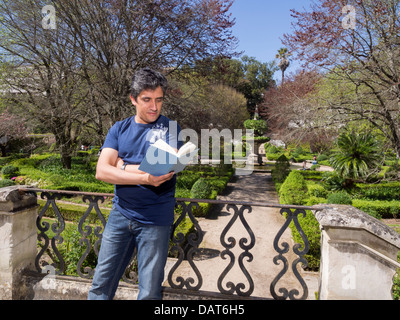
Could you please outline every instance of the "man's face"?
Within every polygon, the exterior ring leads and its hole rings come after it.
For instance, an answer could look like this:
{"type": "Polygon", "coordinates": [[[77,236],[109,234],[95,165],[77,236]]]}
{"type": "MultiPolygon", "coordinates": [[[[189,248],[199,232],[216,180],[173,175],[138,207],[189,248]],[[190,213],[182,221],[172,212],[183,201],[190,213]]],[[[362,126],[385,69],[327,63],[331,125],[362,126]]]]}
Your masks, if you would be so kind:
{"type": "Polygon", "coordinates": [[[160,117],[163,102],[164,94],[162,89],[163,88],[159,87],[154,90],[143,90],[135,100],[131,95],[131,100],[133,104],[136,108],[136,123],[149,124],[154,122],[160,117]]]}

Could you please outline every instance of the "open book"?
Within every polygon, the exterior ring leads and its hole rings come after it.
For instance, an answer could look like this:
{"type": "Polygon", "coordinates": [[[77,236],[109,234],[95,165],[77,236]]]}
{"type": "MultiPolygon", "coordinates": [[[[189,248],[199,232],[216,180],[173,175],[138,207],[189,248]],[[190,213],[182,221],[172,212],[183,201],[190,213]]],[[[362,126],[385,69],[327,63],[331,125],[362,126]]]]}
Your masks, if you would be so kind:
{"type": "Polygon", "coordinates": [[[149,148],[144,159],[138,169],[145,172],[155,176],[159,176],[167,174],[173,171],[176,173],[183,171],[185,168],[193,159],[197,155],[199,148],[198,150],[193,143],[189,142],[184,145],[180,148],[178,152],[163,140],[159,139],[152,145],[149,148]]]}

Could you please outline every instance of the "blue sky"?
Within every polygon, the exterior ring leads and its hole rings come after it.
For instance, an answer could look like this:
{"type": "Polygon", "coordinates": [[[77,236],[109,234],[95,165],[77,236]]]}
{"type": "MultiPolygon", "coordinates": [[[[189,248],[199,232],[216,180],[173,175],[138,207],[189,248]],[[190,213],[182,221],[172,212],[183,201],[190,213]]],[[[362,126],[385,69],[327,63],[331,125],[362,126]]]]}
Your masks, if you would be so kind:
{"type": "MultiPolygon", "coordinates": [[[[292,19],[290,15],[290,9],[296,9],[300,11],[304,8],[308,9],[313,0],[235,0],[235,1],[230,11],[236,19],[236,24],[233,29],[233,33],[239,40],[239,51],[244,51],[244,54],[251,56],[262,62],[269,62],[275,59],[275,56],[279,48],[283,47],[280,38],[283,38],[283,33],[291,33],[291,25],[292,19]]],[[[299,68],[299,63],[293,60],[291,65],[287,71],[292,72],[299,68]]],[[[280,80],[280,73],[276,72],[275,78],[280,80]]]]}

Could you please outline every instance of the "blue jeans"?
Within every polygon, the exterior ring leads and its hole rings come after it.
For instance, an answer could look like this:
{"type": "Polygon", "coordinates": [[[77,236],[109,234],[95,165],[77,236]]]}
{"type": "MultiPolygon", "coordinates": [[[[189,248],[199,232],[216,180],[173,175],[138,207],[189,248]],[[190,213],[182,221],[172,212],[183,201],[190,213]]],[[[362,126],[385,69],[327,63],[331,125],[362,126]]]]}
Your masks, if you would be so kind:
{"type": "Polygon", "coordinates": [[[121,278],[132,257],[135,247],[137,248],[137,254],[139,281],[139,293],[138,300],[161,300],[162,283],[164,278],[164,269],[168,254],[169,242],[172,226],[163,226],[145,225],[128,219],[117,210],[113,209],[110,213],[106,227],[103,234],[97,265],[91,288],[88,297],[89,300],[112,300],[114,296],[121,278]]]}

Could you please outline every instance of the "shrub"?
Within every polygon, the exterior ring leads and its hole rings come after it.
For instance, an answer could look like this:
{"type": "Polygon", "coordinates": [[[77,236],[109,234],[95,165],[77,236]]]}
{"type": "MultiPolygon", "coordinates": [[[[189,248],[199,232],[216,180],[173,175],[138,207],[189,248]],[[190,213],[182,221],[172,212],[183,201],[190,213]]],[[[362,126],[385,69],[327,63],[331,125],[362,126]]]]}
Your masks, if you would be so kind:
{"type": "Polygon", "coordinates": [[[216,191],[216,194],[218,194],[222,192],[226,187],[229,181],[229,177],[211,177],[207,178],[207,181],[210,186],[212,190],[216,191]]]}
{"type": "MultiPolygon", "coordinates": [[[[309,250],[305,257],[308,263],[307,269],[315,271],[318,270],[320,263],[321,249],[320,245],[321,241],[321,236],[320,227],[319,223],[311,211],[307,210],[305,218],[301,213],[298,217],[299,222],[309,242],[309,250]]],[[[295,242],[303,245],[304,247],[304,242],[302,238],[294,225],[293,221],[290,226],[292,231],[293,237],[295,242]]]]}
{"type": "Polygon", "coordinates": [[[352,205],[352,200],[350,196],[347,192],[343,191],[338,191],[340,192],[334,192],[328,195],[327,202],[329,204],[335,204],[352,205]]]}
{"type": "MultiPolygon", "coordinates": [[[[395,276],[393,282],[393,286],[392,290],[393,294],[393,300],[400,300],[400,272],[399,269],[395,276]]],[[[400,258],[397,259],[400,261],[400,258]]]]}
{"type": "Polygon", "coordinates": [[[12,165],[7,165],[2,168],[1,172],[3,179],[10,179],[19,175],[19,168],[12,165]]]}
{"type": "Polygon", "coordinates": [[[178,174],[176,187],[182,189],[186,189],[190,190],[193,186],[196,181],[200,178],[200,174],[196,173],[192,173],[190,174],[180,174],[179,176],[178,174]]]}
{"type": "Polygon", "coordinates": [[[306,194],[308,190],[305,180],[301,173],[298,171],[292,171],[288,176],[283,184],[280,189],[280,195],[281,203],[283,204],[298,205],[302,205],[306,200],[306,194]]]}
{"type": "Polygon", "coordinates": [[[328,194],[328,192],[323,186],[315,184],[309,184],[307,185],[308,189],[308,195],[322,198],[326,198],[328,194]]]}
{"type": "Polygon", "coordinates": [[[307,152],[300,146],[296,148],[294,152],[294,154],[302,155],[306,155],[307,152]]]}
{"type": "Polygon", "coordinates": [[[196,181],[191,190],[191,197],[195,199],[208,199],[210,196],[212,192],[212,189],[210,185],[205,178],[201,178],[196,181]]]}
{"type": "Polygon", "coordinates": [[[7,179],[3,180],[0,180],[0,188],[11,186],[15,185],[15,182],[11,180],[7,179]]]}
{"type": "Polygon", "coordinates": [[[250,130],[254,130],[255,136],[261,136],[266,132],[268,128],[266,122],[263,120],[253,120],[249,119],[244,122],[244,126],[245,128],[250,130]]]}
{"type": "Polygon", "coordinates": [[[210,211],[212,206],[212,204],[206,203],[198,203],[199,207],[198,208],[194,206],[193,208],[192,206],[192,213],[194,217],[206,217],[210,211]]]}
{"type": "MultiPolygon", "coordinates": [[[[88,208],[87,206],[77,205],[73,204],[57,203],[57,207],[65,220],[69,221],[73,221],[78,223],[88,208]]],[[[86,222],[91,223],[95,223],[99,219],[95,210],[92,210],[86,220],[86,222]]],[[[52,206],[50,206],[46,211],[44,215],[45,217],[54,218],[58,218],[52,206]]],[[[39,213],[43,209],[47,201],[45,200],[38,199],[39,209],[39,213]]],[[[107,220],[110,212],[110,209],[106,209],[102,208],[101,212],[107,220]]]]}
{"type": "Polygon", "coordinates": [[[396,200],[400,198],[400,185],[397,181],[393,183],[382,183],[378,185],[372,185],[360,184],[356,186],[361,188],[358,189],[358,198],[365,198],[371,200],[396,200]]]}
{"type": "MultiPolygon", "coordinates": [[[[65,274],[68,275],[77,276],[77,265],[79,261],[85,252],[87,248],[85,244],[80,245],[80,240],[82,236],[78,230],[77,225],[67,225],[64,232],[62,234],[64,241],[59,247],[60,252],[65,262],[66,267],[65,274]]],[[[94,250],[92,249],[84,261],[82,265],[82,269],[89,267],[93,270],[96,266],[97,262],[97,257],[94,250]]],[[[97,239],[93,232],[87,237],[93,247],[97,239]]]]}
{"type": "Polygon", "coordinates": [[[312,206],[320,204],[323,204],[327,202],[326,198],[322,197],[320,197],[312,196],[308,198],[305,204],[307,206],[312,206]]]}
{"type": "Polygon", "coordinates": [[[340,176],[334,172],[325,172],[322,177],[321,183],[322,182],[325,189],[332,191],[340,191],[348,189],[352,189],[353,185],[349,180],[340,176]]]}
{"type": "Polygon", "coordinates": [[[370,132],[364,134],[347,129],[342,133],[341,133],[336,142],[337,146],[339,150],[333,154],[330,160],[332,166],[341,177],[351,179],[356,179],[364,177],[369,174],[370,170],[377,167],[382,158],[382,154],[379,143],[374,134],[370,132]]]}
{"type": "Polygon", "coordinates": [[[313,171],[317,171],[320,167],[320,165],[316,164],[315,164],[311,166],[310,170],[313,171]]]}
{"type": "Polygon", "coordinates": [[[274,154],[279,153],[279,149],[274,145],[270,145],[265,148],[266,153],[274,154]]]}
{"type": "Polygon", "coordinates": [[[329,160],[329,157],[327,155],[323,154],[322,154],[321,155],[317,157],[317,161],[320,162],[324,161],[329,160]]]}
{"type": "Polygon", "coordinates": [[[354,199],[353,202],[353,206],[361,210],[378,219],[386,218],[384,219],[396,218],[400,212],[400,201],[384,201],[374,200],[374,201],[354,199]]]}
{"type": "Polygon", "coordinates": [[[290,172],[290,165],[288,160],[285,155],[281,155],[277,160],[274,168],[271,173],[272,178],[275,183],[278,182],[284,182],[290,172]]]}
{"type": "Polygon", "coordinates": [[[277,161],[282,154],[283,153],[267,153],[266,156],[268,160],[273,161],[277,161]]]}
{"type": "MultiPolygon", "coordinates": [[[[318,270],[320,263],[320,257],[321,255],[320,250],[320,246],[321,236],[320,227],[319,223],[311,211],[307,210],[305,218],[302,213],[298,215],[298,221],[301,227],[309,242],[309,250],[305,257],[308,263],[307,270],[318,270]]],[[[302,245],[302,248],[304,248],[304,241],[296,227],[293,221],[289,224],[292,234],[294,242],[302,245]]],[[[287,214],[288,213],[284,212],[284,217],[287,218],[287,214]]]]}

